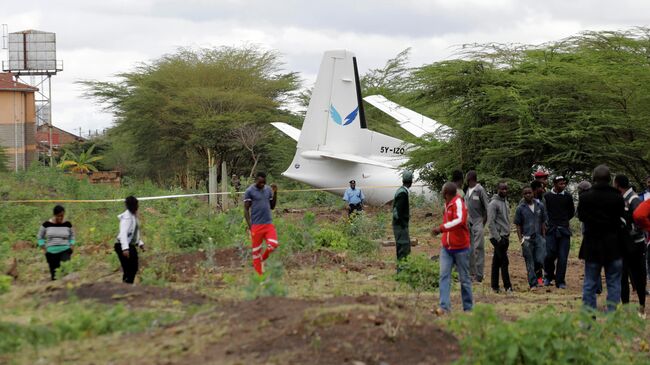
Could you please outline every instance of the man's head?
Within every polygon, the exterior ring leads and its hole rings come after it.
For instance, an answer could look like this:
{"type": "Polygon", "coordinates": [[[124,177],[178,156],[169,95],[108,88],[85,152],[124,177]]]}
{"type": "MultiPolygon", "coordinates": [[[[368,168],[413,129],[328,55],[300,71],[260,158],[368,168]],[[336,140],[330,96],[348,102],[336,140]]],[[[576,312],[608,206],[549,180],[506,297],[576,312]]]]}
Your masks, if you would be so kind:
{"type": "Polygon", "coordinates": [[[646,177],[646,187],[649,192],[650,190],[650,176],[646,177]]]}
{"type": "Polygon", "coordinates": [[[508,193],[508,187],[506,182],[504,181],[498,183],[497,188],[498,195],[502,198],[506,198],[508,193]]]}
{"type": "Polygon", "coordinates": [[[540,181],[545,187],[547,184],[549,174],[545,171],[542,169],[538,169],[534,174],[534,178],[536,181],[540,181]]]}
{"type": "Polygon", "coordinates": [[[408,188],[409,188],[412,186],[413,178],[413,173],[409,170],[404,170],[402,173],[402,181],[404,186],[408,188]]]}
{"type": "Polygon", "coordinates": [[[580,182],[577,187],[578,189],[578,194],[581,194],[585,192],[590,189],[591,189],[591,183],[588,181],[584,180],[580,182]]]}
{"type": "Polygon", "coordinates": [[[567,182],[566,178],[564,176],[558,175],[553,178],[553,188],[556,193],[560,193],[565,190],[567,182]]]}
{"type": "Polygon", "coordinates": [[[56,205],[53,209],[54,222],[57,224],[60,224],[64,222],[65,211],[64,207],[60,205],[56,205]]]}
{"type": "Polygon", "coordinates": [[[611,175],[610,170],[608,166],[603,164],[598,166],[594,169],[592,179],[595,184],[605,184],[609,185],[611,181],[611,175]]]}
{"type": "Polygon", "coordinates": [[[620,191],[622,193],[623,193],[627,192],[630,188],[630,182],[628,177],[624,175],[620,174],[615,176],[614,181],[614,187],[620,191]]]}
{"type": "Polygon", "coordinates": [[[537,180],[533,180],[535,181],[532,181],[530,186],[533,193],[533,196],[538,199],[541,199],[545,191],[544,185],[541,181],[537,180]]]}
{"type": "Polygon", "coordinates": [[[456,183],[458,189],[462,188],[464,177],[463,172],[460,170],[454,170],[452,173],[451,178],[451,182],[456,183]]]}
{"type": "Polygon", "coordinates": [[[452,182],[447,182],[443,185],[442,192],[442,193],[446,203],[449,203],[457,194],[457,187],[456,183],[452,182]]]}
{"type": "Polygon", "coordinates": [[[531,187],[524,187],[522,194],[524,199],[527,204],[531,204],[533,202],[534,196],[533,191],[531,187]]]}
{"type": "Polygon", "coordinates": [[[256,175],[255,184],[258,189],[262,189],[265,186],[266,182],[266,173],[264,172],[258,172],[256,175]]]}
{"type": "Polygon", "coordinates": [[[469,186],[472,187],[476,185],[478,181],[477,180],[477,173],[475,170],[471,170],[467,172],[466,176],[466,180],[469,186]]]}
{"type": "Polygon", "coordinates": [[[350,188],[354,190],[356,186],[356,181],[354,180],[350,180],[349,182],[350,188]]]}

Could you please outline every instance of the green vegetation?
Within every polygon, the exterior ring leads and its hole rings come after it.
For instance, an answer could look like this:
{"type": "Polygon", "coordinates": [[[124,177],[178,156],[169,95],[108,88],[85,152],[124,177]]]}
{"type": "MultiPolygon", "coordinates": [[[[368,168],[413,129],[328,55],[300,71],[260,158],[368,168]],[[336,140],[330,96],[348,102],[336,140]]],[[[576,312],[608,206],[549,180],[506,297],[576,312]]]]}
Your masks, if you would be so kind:
{"type": "Polygon", "coordinates": [[[78,154],[70,150],[65,150],[62,160],[57,166],[65,171],[69,171],[77,173],[85,173],[98,171],[97,167],[94,164],[103,158],[103,156],[92,155],[96,146],[94,144],[86,150],[83,150],[78,154]]]}
{"type": "Polygon", "coordinates": [[[648,343],[644,336],[644,322],[632,308],[622,308],[609,315],[598,314],[590,311],[579,311],[559,313],[553,308],[547,308],[531,316],[514,321],[505,321],[499,317],[492,306],[477,305],[472,314],[461,316],[452,321],[451,329],[459,335],[465,354],[459,364],[502,364],[506,365],[525,364],[646,364],[648,359],[647,353],[648,343]]]}
{"type": "Polygon", "coordinates": [[[439,280],[440,276],[439,271],[439,260],[432,260],[424,254],[411,254],[405,259],[398,263],[400,270],[395,277],[397,281],[405,283],[418,292],[423,291],[435,291],[439,286],[439,280]]]}
{"type": "Polygon", "coordinates": [[[35,349],[55,345],[63,341],[76,340],[92,336],[99,336],[117,332],[125,334],[139,332],[157,327],[173,322],[176,319],[174,315],[158,311],[136,311],[130,310],[119,304],[114,306],[108,307],[97,305],[88,306],[80,304],[66,304],[66,308],[56,305],[47,306],[41,310],[48,311],[57,311],[62,313],[54,319],[41,321],[34,319],[27,324],[20,324],[12,322],[0,321],[0,355],[10,352],[17,352],[27,347],[31,347],[35,349]]]}
{"type": "Polygon", "coordinates": [[[422,167],[433,160],[438,172],[431,172],[429,179],[437,182],[454,168],[475,169],[492,186],[500,177],[515,181],[530,181],[534,165],[541,164],[558,173],[577,178],[589,173],[597,164],[606,163],[616,171],[628,175],[640,184],[650,171],[650,75],[647,71],[650,61],[647,55],[650,49],[650,30],[642,27],[622,32],[586,32],[576,36],[539,46],[529,46],[493,44],[462,46],[462,59],[432,63],[413,71],[413,99],[430,104],[431,116],[456,129],[448,144],[431,140],[419,142],[421,148],[412,154],[411,167],[422,167]]]}

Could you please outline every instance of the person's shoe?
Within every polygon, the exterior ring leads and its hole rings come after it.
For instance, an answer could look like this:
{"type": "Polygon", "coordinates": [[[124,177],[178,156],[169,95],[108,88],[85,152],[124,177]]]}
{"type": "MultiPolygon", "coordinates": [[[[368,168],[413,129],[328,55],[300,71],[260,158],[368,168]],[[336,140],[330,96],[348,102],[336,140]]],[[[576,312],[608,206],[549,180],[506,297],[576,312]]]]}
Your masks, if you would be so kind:
{"type": "Polygon", "coordinates": [[[495,294],[499,294],[501,292],[499,288],[492,288],[492,290],[495,294]]]}
{"type": "Polygon", "coordinates": [[[536,283],[532,285],[529,288],[530,291],[534,291],[538,289],[539,287],[540,286],[536,283]]]}
{"type": "Polygon", "coordinates": [[[544,284],[544,282],[542,278],[537,278],[537,285],[539,286],[543,286],[544,284]]]}
{"type": "Polygon", "coordinates": [[[559,284],[557,287],[560,289],[565,289],[567,288],[566,284],[562,283],[563,284],[559,284]]]}
{"type": "Polygon", "coordinates": [[[598,295],[602,294],[602,287],[597,289],[596,290],[596,294],[598,295]]]}
{"type": "Polygon", "coordinates": [[[439,317],[446,315],[448,312],[442,308],[440,307],[439,307],[432,311],[433,313],[434,314],[439,317]]]}
{"type": "Polygon", "coordinates": [[[552,284],[552,280],[547,279],[543,279],[543,285],[546,286],[551,286],[552,284]]]}
{"type": "Polygon", "coordinates": [[[507,295],[509,296],[514,294],[512,287],[505,289],[506,296],[507,295]]]}
{"type": "Polygon", "coordinates": [[[481,283],[483,282],[483,278],[478,276],[475,278],[475,279],[477,283],[481,283]]]}

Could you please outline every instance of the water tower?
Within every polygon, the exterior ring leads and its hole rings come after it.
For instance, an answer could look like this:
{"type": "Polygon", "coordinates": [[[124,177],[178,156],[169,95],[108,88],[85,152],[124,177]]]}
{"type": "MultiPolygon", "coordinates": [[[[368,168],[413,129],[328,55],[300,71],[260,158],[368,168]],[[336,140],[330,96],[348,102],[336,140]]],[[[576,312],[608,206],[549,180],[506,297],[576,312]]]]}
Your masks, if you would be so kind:
{"type": "Polygon", "coordinates": [[[8,48],[8,60],[2,62],[2,71],[11,73],[16,77],[16,81],[26,84],[38,89],[35,93],[35,110],[37,126],[47,125],[49,129],[49,153],[51,166],[53,165],[52,140],[52,117],[51,108],[52,104],[51,91],[51,77],[63,70],[63,63],[56,58],[56,33],[33,30],[8,33],[4,47],[8,48]]]}

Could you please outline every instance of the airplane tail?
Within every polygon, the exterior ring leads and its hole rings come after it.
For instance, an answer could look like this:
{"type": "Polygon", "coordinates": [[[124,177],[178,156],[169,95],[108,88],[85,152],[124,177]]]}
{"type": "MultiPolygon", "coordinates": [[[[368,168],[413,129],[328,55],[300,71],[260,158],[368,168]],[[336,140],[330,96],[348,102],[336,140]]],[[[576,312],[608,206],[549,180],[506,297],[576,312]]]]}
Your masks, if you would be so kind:
{"type": "Polygon", "coordinates": [[[297,147],[301,150],[314,150],[353,154],[363,152],[364,148],[358,141],[361,130],[366,128],[365,115],[362,102],[356,58],[353,53],[343,50],[328,51],[324,54],[303,125],[297,147]]]}

